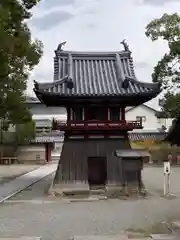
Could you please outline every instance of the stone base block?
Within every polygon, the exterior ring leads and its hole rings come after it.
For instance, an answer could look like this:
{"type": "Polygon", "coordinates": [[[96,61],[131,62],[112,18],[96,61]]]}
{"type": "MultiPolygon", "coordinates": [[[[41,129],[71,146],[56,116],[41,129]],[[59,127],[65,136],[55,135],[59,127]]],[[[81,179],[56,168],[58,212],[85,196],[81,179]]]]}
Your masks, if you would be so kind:
{"type": "Polygon", "coordinates": [[[123,185],[109,184],[106,186],[106,194],[108,198],[117,198],[121,196],[125,196],[126,194],[123,187],[121,186],[123,185]]]}
{"type": "Polygon", "coordinates": [[[73,195],[89,195],[89,185],[85,183],[81,183],[77,182],[79,183],[66,183],[56,184],[51,187],[51,193],[56,196],[73,195]]]}
{"type": "Polygon", "coordinates": [[[93,235],[87,236],[89,235],[85,236],[75,236],[71,238],[74,240],[127,240],[127,236],[124,234],[120,234],[122,235],[93,235]]]}
{"type": "Polygon", "coordinates": [[[13,237],[9,238],[3,237],[5,238],[1,237],[0,240],[42,240],[42,238],[41,237],[37,237],[33,236],[35,237],[22,236],[20,237],[13,237]]]}
{"type": "Polygon", "coordinates": [[[152,240],[177,240],[178,239],[177,236],[175,236],[171,234],[153,234],[150,236],[152,240]]]}
{"type": "Polygon", "coordinates": [[[173,223],[172,221],[171,227],[173,231],[179,234],[180,234],[180,221],[174,221],[173,223]]]}

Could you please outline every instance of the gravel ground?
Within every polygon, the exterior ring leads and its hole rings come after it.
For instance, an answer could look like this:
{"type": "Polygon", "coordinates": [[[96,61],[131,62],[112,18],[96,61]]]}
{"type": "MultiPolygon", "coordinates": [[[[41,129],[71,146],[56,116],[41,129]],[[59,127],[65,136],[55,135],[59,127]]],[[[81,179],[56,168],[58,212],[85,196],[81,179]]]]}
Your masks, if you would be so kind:
{"type": "MultiPolygon", "coordinates": [[[[143,173],[142,176],[146,186],[150,192],[151,192],[154,194],[159,196],[159,193],[163,194],[164,178],[164,176],[163,171],[164,171],[163,167],[146,167],[142,173],[143,173]]],[[[180,195],[180,167],[172,167],[171,172],[170,183],[170,187],[171,193],[173,193],[177,195],[180,195]]]]}
{"type": "MultiPolygon", "coordinates": [[[[118,234],[123,230],[129,228],[145,228],[155,224],[157,222],[171,218],[178,219],[180,218],[180,199],[179,197],[169,200],[162,198],[159,193],[162,189],[163,185],[163,168],[147,167],[144,171],[143,175],[146,186],[153,192],[153,195],[147,199],[131,200],[114,200],[91,202],[68,203],[61,201],[57,198],[46,196],[45,194],[52,179],[51,175],[38,183],[12,198],[10,202],[6,202],[0,205],[0,232],[2,237],[9,237],[23,235],[34,236],[41,236],[45,239],[66,239],[74,235],[112,234],[118,234]],[[38,200],[43,200],[44,202],[38,200]]],[[[171,182],[172,184],[172,191],[177,193],[180,189],[179,185],[180,175],[180,168],[174,168],[171,182]]]]}

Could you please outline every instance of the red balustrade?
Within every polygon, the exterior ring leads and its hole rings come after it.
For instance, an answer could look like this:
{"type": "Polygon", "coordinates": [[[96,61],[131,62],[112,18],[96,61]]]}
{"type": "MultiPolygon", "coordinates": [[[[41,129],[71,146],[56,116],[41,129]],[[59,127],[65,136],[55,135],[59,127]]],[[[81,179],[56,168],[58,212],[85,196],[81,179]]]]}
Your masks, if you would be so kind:
{"type": "Polygon", "coordinates": [[[54,120],[53,121],[53,130],[60,130],[64,131],[73,130],[112,130],[121,130],[119,129],[125,130],[142,129],[142,121],[121,121],[123,120],[117,121],[100,121],[96,120],[88,121],[71,121],[67,122],[67,123],[54,120]]]}

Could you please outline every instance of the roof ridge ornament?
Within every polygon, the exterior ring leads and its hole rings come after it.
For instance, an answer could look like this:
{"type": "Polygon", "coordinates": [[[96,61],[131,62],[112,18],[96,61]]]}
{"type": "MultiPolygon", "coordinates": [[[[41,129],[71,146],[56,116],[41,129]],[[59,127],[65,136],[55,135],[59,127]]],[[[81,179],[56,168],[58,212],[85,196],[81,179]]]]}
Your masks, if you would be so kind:
{"type": "Polygon", "coordinates": [[[62,51],[63,50],[62,47],[68,42],[65,41],[61,43],[60,43],[57,48],[57,51],[62,51]]]}
{"type": "Polygon", "coordinates": [[[32,80],[34,81],[34,86],[36,90],[39,90],[39,85],[37,81],[36,80],[32,80]]]}
{"type": "Polygon", "coordinates": [[[119,43],[122,44],[124,48],[124,52],[125,51],[131,52],[129,48],[129,46],[126,42],[126,39],[125,39],[119,43]]]}
{"type": "Polygon", "coordinates": [[[124,80],[122,83],[122,88],[127,89],[129,88],[129,84],[130,82],[128,78],[126,76],[124,80]]]}
{"type": "Polygon", "coordinates": [[[68,78],[66,81],[66,87],[70,90],[72,90],[74,88],[74,84],[71,78],[68,78]]]}
{"type": "Polygon", "coordinates": [[[55,51],[56,57],[57,55],[57,53],[63,51],[62,47],[68,42],[65,41],[60,43],[59,44],[56,50],[55,51]]]}

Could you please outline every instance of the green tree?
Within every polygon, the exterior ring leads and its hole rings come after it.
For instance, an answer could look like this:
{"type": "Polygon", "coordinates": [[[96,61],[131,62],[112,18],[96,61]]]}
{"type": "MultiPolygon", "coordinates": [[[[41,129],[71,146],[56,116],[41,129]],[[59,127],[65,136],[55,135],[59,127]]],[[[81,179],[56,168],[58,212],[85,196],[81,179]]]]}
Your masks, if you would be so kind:
{"type": "Polygon", "coordinates": [[[152,41],[156,41],[160,39],[166,41],[168,48],[168,52],[164,54],[164,55],[158,62],[154,69],[152,76],[153,82],[157,82],[161,83],[164,91],[164,96],[161,100],[161,105],[162,111],[159,115],[166,117],[175,117],[180,116],[180,94],[178,91],[180,87],[180,16],[176,13],[171,15],[165,14],[160,18],[156,19],[152,21],[147,25],[145,33],[147,37],[151,38],[152,41]]]}
{"type": "Polygon", "coordinates": [[[31,10],[40,0],[1,0],[0,3],[0,119],[5,119],[9,122],[13,124],[28,122],[31,120],[31,116],[30,112],[25,104],[26,99],[24,94],[27,86],[27,81],[30,71],[38,64],[40,59],[42,55],[42,49],[43,47],[41,42],[37,40],[33,41],[31,37],[31,33],[27,25],[27,21],[31,18],[31,10]]]}
{"type": "Polygon", "coordinates": [[[29,141],[35,138],[35,132],[36,134],[35,127],[35,123],[32,119],[31,121],[29,121],[25,123],[21,124],[17,124],[16,126],[15,137],[15,142],[16,146],[25,144],[29,143],[29,141]]]}

